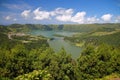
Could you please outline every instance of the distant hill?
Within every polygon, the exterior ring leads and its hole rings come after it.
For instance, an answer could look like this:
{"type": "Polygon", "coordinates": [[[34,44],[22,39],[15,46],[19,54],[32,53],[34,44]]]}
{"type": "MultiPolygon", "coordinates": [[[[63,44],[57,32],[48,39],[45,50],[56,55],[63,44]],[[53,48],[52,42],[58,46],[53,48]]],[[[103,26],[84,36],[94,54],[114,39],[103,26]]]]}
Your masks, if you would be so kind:
{"type": "Polygon", "coordinates": [[[17,31],[17,32],[22,31],[39,30],[37,29],[42,30],[63,30],[67,31],[82,32],[88,32],[103,28],[103,27],[106,28],[113,28],[120,29],[120,23],[115,23],[117,24],[113,23],[107,23],[105,24],[65,24],[61,25],[53,24],[46,25],[38,24],[14,24],[8,25],[8,27],[13,29],[17,31]]]}

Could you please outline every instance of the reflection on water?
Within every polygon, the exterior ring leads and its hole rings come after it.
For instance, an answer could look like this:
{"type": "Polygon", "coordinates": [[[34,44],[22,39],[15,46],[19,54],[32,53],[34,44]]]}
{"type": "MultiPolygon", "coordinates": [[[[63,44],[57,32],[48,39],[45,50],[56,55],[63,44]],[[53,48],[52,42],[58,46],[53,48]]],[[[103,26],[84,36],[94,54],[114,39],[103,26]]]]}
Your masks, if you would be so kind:
{"type": "Polygon", "coordinates": [[[63,37],[56,37],[52,35],[57,34],[59,34],[65,36],[71,36],[75,33],[74,32],[62,31],[47,31],[33,30],[30,34],[38,35],[42,35],[46,37],[53,38],[55,39],[53,40],[49,40],[48,42],[51,48],[54,48],[52,49],[56,52],[59,52],[60,51],[62,47],[66,50],[66,52],[71,54],[73,58],[77,58],[79,56],[82,49],[79,47],[77,47],[71,44],[71,43],[64,40],[63,37]]]}

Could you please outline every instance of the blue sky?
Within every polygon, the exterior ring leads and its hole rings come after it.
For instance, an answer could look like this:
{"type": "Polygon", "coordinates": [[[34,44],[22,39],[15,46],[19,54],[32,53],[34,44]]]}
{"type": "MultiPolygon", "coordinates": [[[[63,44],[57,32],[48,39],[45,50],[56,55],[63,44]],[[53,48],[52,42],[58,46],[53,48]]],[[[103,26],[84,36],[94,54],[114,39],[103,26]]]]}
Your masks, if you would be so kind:
{"type": "Polygon", "coordinates": [[[30,23],[33,24],[83,24],[100,23],[120,23],[120,0],[0,0],[0,24],[11,24],[15,23],[26,24],[30,23]]]}

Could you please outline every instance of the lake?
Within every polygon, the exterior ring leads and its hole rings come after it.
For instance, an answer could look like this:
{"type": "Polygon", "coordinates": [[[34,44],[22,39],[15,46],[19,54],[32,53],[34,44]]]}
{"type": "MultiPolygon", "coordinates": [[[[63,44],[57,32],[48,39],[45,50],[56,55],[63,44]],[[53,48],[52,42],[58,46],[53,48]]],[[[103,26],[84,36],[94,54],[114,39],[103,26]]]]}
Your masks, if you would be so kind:
{"type": "Polygon", "coordinates": [[[30,34],[35,35],[40,35],[50,38],[55,38],[52,40],[48,40],[49,46],[56,52],[58,52],[62,49],[60,48],[64,48],[67,53],[72,55],[73,58],[77,58],[80,54],[80,53],[82,50],[82,48],[76,46],[67,41],[65,41],[63,37],[59,37],[53,36],[53,35],[57,34],[65,36],[71,36],[75,33],[74,32],[62,31],[46,31],[36,30],[32,30],[30,33],[30,34]]]}

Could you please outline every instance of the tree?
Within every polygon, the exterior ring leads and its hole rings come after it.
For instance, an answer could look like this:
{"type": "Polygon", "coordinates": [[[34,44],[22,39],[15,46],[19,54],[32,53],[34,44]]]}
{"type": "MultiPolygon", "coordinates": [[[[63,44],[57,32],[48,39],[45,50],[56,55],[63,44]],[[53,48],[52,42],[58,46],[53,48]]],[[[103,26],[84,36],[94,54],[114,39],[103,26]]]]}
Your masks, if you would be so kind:
{"type": "Polygon", "coordinates": [[[96,48],[93,48],[92,50],[88,48],[85,48],[88,50],[84,50],[83,54],[84,53],[85,54],[86,52],[86,55],[82,55],[78,58],[77,63],[78,61],[78,67],[80,78],[82,80],[86,79],[90,79],[92,80],[96,78],[100,78],[113,73],[120,73],[120,59],[117,57],[120,57],[119,50],[120,49],[104,44],[101,45],[96,48]],[[90,52],[90,54],[87,53],[90,52]]]}
{"type": "Polygon", "coordinates": [[[51,75],[45,70],[34,70],[34,71],[27,74],[21,75],[20,75],[13,80],[51,80],[51,75]]]}
{"type": "Polygon", "coordinates": [[[64,49],[60,49],[62,50],[58,53],[53,55],[51,60],[50,63],[50,64],[47,68],[48,72],[49,71],[53,78],[53,80],[66,80],[64,79],[69,80],[76,80],[74,66],[75,68],[75,64],[74,61],[71,57],[70,55],[67,55],[64,49]]]}

